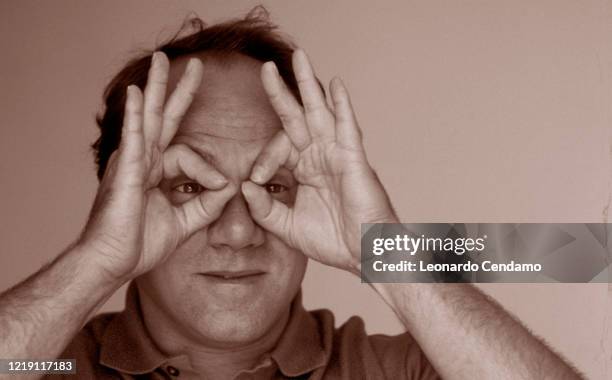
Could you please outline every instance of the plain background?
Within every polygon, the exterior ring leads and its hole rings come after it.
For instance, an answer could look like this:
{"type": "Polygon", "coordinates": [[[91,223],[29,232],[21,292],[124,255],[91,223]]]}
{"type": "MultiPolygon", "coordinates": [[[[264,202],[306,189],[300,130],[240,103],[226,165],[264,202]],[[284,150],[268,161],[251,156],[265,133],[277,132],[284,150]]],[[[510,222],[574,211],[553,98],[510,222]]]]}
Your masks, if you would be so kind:
{"type": "MultiPolygon", "coordinates": [[[[277,24],[310,54],[323,82],[341,74],[350,89],[364,133],[369,156],[404,222],[606,222],[611,187],[612,57],[612,4],[608,1],[481,1],[366,1],[263,1],[277,24]]],[[[103,86],[130,55],[173,34],[191,10],[210,23],[245,14],[256,3],[251,1],[146,1],[4,1],[0,3],[0,107],[3,124],[0,137],[0,240],[4,249],[0,257],[0,289],[8,288],[50,260],[77,236],[85,221],[97,184],[89,144],[98,136],[93,117],[100,109],[103,86]]],[[[604,379],[612,368],[612,333],[610,309],[606,315],[608,284],[501,284],[481,286],[593,379],[604,379]]],[[[368,287],[353,276],[311,263],[303,288],[308,308],[328,307],[335,312],[338,324],[354,313],[364,317],[369,332],[398,333],[402,329],[393,314],[368,287]]],[[[123,304],[123,290],[111,298],[103,310],[118,310],[123,304]]]]}

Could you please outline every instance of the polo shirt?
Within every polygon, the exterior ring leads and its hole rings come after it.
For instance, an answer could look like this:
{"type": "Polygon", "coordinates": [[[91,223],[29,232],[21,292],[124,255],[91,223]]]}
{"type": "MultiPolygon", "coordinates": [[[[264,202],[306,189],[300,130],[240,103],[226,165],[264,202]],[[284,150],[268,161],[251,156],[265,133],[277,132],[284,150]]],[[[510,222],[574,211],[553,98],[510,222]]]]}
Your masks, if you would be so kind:
{"type": "MultiPolygon", "coordinates": [[[[335,328],[333,314],[328,310],[307,311],[302,307],[301,291],[292,302],[289,320],[275,348],[263,357],[256,367],[239,372],[234,379],[439,379],[437,374],[409,332],[395,336],[366,334],[362,318],[352,317],[340,327],[335,328]]],[[[203,378],[193,371],[186,355],[169,357],[160,351],[148,333],[143,322],[137,287],[133,282],[128,287],[125,309],[121,312],[101,314],[91,319],[71,342],[60,357],[64,359],[76,359],[76,379],[191,379],[203,378]]],[[[58,375],[50,375],[45,378],[53,378],[58,375]]]]}

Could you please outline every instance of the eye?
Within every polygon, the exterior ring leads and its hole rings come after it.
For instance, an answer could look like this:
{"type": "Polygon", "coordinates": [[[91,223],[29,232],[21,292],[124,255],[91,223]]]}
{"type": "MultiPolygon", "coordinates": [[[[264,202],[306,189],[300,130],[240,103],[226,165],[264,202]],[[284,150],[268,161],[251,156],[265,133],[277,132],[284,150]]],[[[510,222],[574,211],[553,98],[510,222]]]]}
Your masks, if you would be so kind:
{"type": "Polygon", "coordinates": [[[173,188],[173,190],[181,193],[192,194],[199,193],[205,190],[203,186],[196,182],[187,182],[179,185],[173,188]]]}
{"type": "Polygon", "coordinates": [[[270,193],[276,194],[277,193],[281,193],[286,191],[289,189],[285,186],[280,184],[273,183],[269,183],[264,186],[266,190],[270,193]]]}

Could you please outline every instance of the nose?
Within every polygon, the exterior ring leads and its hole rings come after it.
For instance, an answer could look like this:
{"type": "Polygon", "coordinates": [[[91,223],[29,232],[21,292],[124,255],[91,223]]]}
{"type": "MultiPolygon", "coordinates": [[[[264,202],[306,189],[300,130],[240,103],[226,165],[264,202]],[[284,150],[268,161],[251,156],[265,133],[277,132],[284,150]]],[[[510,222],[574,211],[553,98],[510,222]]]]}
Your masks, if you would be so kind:
{"type": "Polygon", "coordinates": [[[246,201],[240,192],[228,202],[219,218],[209,226],[208,231],[210,244],[216,248],[229,248],[235,251],[250,247],[256,247],[264,243],[264,233],[260,226],[256,224],[250,215],[246,201]]]}

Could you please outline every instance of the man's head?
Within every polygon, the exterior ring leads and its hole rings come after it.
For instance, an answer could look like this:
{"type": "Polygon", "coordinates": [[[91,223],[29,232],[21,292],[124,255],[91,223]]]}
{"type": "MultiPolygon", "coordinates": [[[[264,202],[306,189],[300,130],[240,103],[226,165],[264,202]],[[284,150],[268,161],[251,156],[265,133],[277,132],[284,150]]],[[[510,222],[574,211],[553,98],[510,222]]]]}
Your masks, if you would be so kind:
{"type": "MultiPolygon", "coordinates": [[[[306,257],[254,222],[242,195],[239,191],[226,205],[220,217],[210,225],[196,232],[163,263],[137,280],[142,297],[157,317],[188,339],[220,347],[240,346],[260,338],[284,315],[298,290],[306,267],[306,257]],[[245,278],[235,278],[236,273],[243,273],[245,278]]],[[[281,122],[270,105],[261,83],[260,71],[263,61],[275,61],[289,86],[299,98],[291,67],[292,47],[274,33],[274,28],[263,19],[249,17],[242,20],[200,29],[195,33],[163,45],[158,50],[165,52],[171,60],[169,91],[176,85],[189,58],[196,56],[205,64],[202,84],[173,141],[187,146],[201,155],[238,188],[241,182],[248,179],[256,157],[273,135],[281,129],[281,122]]],[[[120,134],[125,87],[133,83],[145,88],[149,57],[133,60],[111,83],[106,92],[106,111],[99,119],[101,137],[94,145],[99,166],[99,177],[103,175],[108,157],[117,146],[120,134]]],[[[171,202],[179,204],[197,196],[202,189],[190,178],[163,179],[160,186],[171,202]]],[[[281,168],[266,188],[278,199],[291,206],[295,197],[296,182],[289,171],[281,168]]]]}
{"type": "Polygon", "coordinates": [[[133,59],[125,65],[107,86],[104,95],[105,111],[96,118],[100,131],[100,136],[92,146],[98,168],[97,173],[99,179],[103,177],[110,155],[119,145],[125,100],[126,87],[130,85],[137,85],[142,90],[145,86],[153,51],[163,51],[171,61],[193,54],[207,53],[219,57],[232,57],[238,54],[245,55],[261,62],[272,61],[276,64],[280,74],[298,101],[301,101],[290,58],[295,47],[277,32],[277,27],[268,21],[265,9],[256,6],[245,18],[208,26],[200,19],[192,18],[186,23],[176,37],[133,59]]]}

